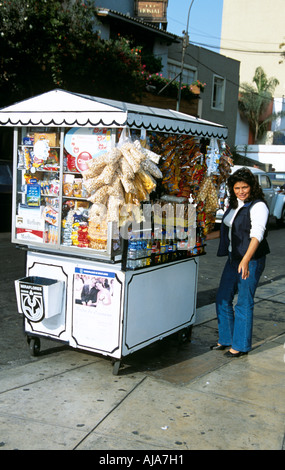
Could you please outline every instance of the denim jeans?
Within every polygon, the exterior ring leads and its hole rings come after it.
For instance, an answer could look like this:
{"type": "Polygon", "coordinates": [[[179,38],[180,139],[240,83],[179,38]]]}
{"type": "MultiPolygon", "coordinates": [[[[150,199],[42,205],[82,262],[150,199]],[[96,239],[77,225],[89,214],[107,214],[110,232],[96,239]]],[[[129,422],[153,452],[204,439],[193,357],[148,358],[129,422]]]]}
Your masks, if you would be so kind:
{"type": "Polygon", "coordinates": [[[242,279],[241,275],[238,271],[239,261],[233,260],[229,257],[224,268],[219,287],[216,300],[216,310],[218,319],[219,337],[219,344],[232,347],[236,351],[246,352],[251,349],[252,339],[254,296],[259,280],[265,266],[265,257],[249,261],[249,277],[246,279],[242,279]],[[233,304],[233,300],[236,293],[238,293],[237,302],[234,309],[233,304]]]}

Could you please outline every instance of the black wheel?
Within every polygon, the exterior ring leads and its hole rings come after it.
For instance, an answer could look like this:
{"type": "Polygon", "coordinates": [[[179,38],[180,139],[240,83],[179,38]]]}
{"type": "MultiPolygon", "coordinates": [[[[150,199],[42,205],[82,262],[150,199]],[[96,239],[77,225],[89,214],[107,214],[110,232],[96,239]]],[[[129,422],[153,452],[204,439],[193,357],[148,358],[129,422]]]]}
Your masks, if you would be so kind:
{"type": "Polygon", "coordinates": [[[113,363],[113,375],[118,375],[120,366],[121,365],[121,361],[119,360],[115,360],[113,363]]]}
{"type": "Polygon", "coordinates": [[[28,341],[31,355],[35,357],[39,355],[40,351],[40,339],[38,338],[30,338],[28,341]]]}
{"type": "Polygon", "coordinates": [[[190,326],[186,328],[179,331],[177,335],[179,344],[181,344],[186,343],[191,341],[192,330],[192,326],[190,326]]]}

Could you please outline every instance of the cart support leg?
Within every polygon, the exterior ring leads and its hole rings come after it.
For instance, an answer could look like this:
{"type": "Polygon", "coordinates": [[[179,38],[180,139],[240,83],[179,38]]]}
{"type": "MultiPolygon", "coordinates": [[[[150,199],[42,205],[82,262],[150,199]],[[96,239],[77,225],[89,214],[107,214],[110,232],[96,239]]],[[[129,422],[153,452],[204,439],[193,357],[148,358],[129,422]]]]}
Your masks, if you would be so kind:
{"type": "Polygon", "coordinates": [[[118,375],[120,366],[121,365],[121,361],[120,360],[117,360],[113,361],[113,375],[118,375]]]}

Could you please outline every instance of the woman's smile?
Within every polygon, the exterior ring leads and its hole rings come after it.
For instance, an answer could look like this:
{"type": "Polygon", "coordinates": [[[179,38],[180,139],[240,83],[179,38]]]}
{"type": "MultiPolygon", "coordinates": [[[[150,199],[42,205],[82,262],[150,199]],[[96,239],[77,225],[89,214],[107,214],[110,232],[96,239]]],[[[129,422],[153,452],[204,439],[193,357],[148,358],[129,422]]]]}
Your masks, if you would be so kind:
{"type": "Polygon", "coordinates": [[[241,200],[242,201],[244,201],[248,199],[250,195],[250,189],[251,191],[250,185],[244,182],[237,182],[233,187],[234,192],[237,198],[241,200]]]}

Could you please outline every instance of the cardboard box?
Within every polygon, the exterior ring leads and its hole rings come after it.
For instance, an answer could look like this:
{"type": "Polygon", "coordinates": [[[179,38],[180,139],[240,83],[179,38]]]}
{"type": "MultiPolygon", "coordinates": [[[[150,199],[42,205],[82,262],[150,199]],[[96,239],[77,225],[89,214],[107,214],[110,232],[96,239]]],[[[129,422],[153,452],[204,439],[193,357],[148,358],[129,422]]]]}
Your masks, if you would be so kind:
{"type": "Polygon", "coordinates": [[[35,242],[44,243],[45,241],[45,232],[26,228],[16,228],[16,238],[19,240],[24,241],[28,243],[31,242],[35,242]]]}
{"type": "Polygon", "coordinates": [[[59,134],[55,133],[34,133],[34,145],[37,141],[42,140],[46,140],[49,142],[49,146],[52,147],[58,147],[59,145],[59,134]]]}
{"type": "Polygon", "coordinates": [[[16,217],[16,238],[23,241],[32,242],[36,242],[45,243],[45,222],[43,218],[35,215],[32,210],[32,214],[18,215],[16,217]]]}

